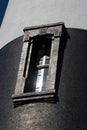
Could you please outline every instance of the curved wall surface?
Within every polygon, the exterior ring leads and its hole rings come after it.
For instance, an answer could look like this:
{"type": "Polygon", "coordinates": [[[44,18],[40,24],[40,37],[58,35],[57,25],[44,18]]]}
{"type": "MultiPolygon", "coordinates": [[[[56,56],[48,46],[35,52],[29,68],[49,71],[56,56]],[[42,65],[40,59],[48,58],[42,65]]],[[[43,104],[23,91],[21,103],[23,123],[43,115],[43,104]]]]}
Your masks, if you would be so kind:
{"type": "Polygon", "coordinates": [[[87,130],[87,59],[87,31],[79,29],[67,28],[67,39],[65,36],[63,43],[63,45],[61,42],[61,45],[59,57],[59,63],[58,70],[60,77],[57,79],[61,81],[57,84],[58,86],[58,95],[59,101],[56,103],[49,103],[43,102],[33,103],[22,105],[18,107],[14,108],[12,101],[11,96],[14,92],[16,81],[20,59],[21,51],[23,43],[22,41],[23,37],[22,36],[12,41],[5,46],[0,50],[0,129],[3,130],[71,130],[87,130]],[[64,42],[65,40],[66,42],[65,44],[64,42]]]}

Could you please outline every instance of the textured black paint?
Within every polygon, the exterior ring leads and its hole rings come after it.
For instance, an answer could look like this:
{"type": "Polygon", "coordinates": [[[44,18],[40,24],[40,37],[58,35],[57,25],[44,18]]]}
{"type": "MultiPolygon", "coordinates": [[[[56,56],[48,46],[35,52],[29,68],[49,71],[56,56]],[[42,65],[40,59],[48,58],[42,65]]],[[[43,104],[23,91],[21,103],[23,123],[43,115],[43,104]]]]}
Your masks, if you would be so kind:
{"type": "Polygon", "coordinates": [[[22,46],[22,37],[18,38],[5,46],[5,47],[1,49],[0,54],[0,130],[52,130],[87,130],[87,31],[78,29],[67,29],[68,37],[65,48],[64,49],[63,59],[59,60],[62,62],[60,79],[58,93],[59,100],[60,101],[55,104],[51,103],[45,103],[41,102],[29,104],[26,104],[19,107],[14,108],[12,104],[11,95],[14,92],[19,63],[21,50],[22,46]]]}

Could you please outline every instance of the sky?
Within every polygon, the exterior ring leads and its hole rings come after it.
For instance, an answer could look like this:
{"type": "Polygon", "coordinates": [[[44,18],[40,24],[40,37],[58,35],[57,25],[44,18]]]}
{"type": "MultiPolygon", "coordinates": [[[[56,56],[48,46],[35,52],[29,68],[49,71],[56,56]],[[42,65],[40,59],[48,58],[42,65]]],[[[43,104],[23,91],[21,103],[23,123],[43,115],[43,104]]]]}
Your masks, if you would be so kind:
{"type": "Polygon", "coordinates": [[[0,48],[1,48],[14,39],[24,34],[23,32],[23,28],[32,26],[52,23],[60,22],[64,22],[65,26],[65,27],[72,28],[84,29],[87,30],[87,0],[66,0],[68,1],[62,0],[24,0],[0,0],[0,48]]]}
{"type": "Polygon", "coordinates": [[[3,21],[6,10],[9,0],[0,0],[0,27],[2,23],[2,21],[3,21]]]}

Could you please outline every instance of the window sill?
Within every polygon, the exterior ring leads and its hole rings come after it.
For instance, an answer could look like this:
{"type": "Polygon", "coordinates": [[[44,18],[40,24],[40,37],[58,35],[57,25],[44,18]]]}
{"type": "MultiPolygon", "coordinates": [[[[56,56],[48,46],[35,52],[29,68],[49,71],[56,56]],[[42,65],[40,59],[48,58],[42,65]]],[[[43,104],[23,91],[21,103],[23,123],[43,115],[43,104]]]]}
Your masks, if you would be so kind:
{"type": "Polygon", "coordinates": [[[52,90],[45,91],[39,92],[32,92],[20,94],[18,95],[14,94],[13,93],[12,98],[14,105],[14,106],[18,106],[24,104],[38,102],[54,102],[55,98],[54,100],[55,94],[55,90],[54,89],[52,90]]]}

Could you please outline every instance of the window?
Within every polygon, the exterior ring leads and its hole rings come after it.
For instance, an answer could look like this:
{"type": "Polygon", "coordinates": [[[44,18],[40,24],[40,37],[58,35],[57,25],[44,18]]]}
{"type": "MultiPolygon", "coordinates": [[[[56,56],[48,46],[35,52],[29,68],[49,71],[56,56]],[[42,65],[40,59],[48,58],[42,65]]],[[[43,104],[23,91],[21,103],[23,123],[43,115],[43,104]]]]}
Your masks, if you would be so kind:
{"type": "Polygon", "coordinates": [[[25,83],[24,92],[37,92],[46,91],[46,83],[49,67],[50,56],[51,42],[51,38],[49,38],[45,35],[40,35],[42,36],[37,36],[33,38],[32,39],[32,45],[33,43],[31,56],[29,70],[27,78],[25,83]]]}
{"type": "Polygon", "coordinates": [[[24,29],[24,42],[22,50],[19,68],[17,79],[16,87],[15,88],[15,92],[12,96],[12,97],[14,104],[25,101],[31,101],[41,99],[42,101],[42,99],[46,100],[50,98],[53,99],[55,94],[55,86],[58,60],[58,55],[60,40],[62,33],[63,23],[57,23],[55,24],[51,24],[40,26],[31,27],[27,28],[24,29]]]}

